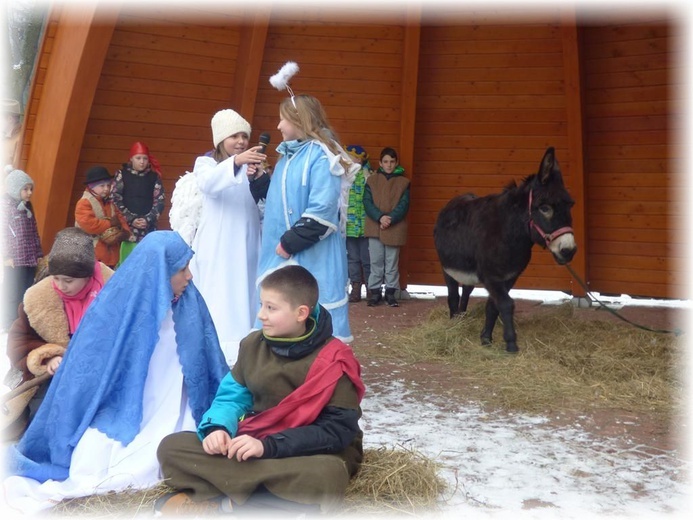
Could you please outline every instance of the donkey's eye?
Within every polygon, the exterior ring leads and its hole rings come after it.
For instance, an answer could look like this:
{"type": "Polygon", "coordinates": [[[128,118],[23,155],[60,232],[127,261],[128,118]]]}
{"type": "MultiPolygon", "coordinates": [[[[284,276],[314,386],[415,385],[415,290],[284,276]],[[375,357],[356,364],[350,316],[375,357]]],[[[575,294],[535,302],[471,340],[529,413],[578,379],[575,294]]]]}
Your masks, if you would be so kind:
{"type": "Polygon", "coordinates": [[[549,218],[553,215],[553,207],[547,204],[541,204],[538,209],[544,217],[549,218]]]}

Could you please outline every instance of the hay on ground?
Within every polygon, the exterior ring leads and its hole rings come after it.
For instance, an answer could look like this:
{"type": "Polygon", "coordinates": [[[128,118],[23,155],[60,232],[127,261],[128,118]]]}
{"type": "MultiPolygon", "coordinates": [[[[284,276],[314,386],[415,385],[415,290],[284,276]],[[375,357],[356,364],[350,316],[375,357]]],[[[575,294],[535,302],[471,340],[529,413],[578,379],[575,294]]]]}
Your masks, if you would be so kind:
{"type": "MultiPolygon", "coordinates": [[[[350,514],[371,514],[400,513],[414,514],[418,512],[435,510],[442,495],[446,490],[446,482],[438,476],[439,465],[418,452],[403,448],[364,449],[364,459],[360,472],[351,482],[347,490],[343,509],[339,513],[350,514]]],[[[148,490],[105,494],[66,500],[51,510],[53,515],[76,516],[83,515],[98,518],[118,518],[151,515],[156,499],[172,490],[168,485],[162,484],[148,490]]]]}
{"type": "Polygon", "coordinates": [[[549,410],[569,410],[586,411],[596,408],[617,408],[635,412],[646,411],[669,415],[680,410],[684,397],[683,351],[685,338],[642,330],[626,324],[576,318],[571,304],[539,309],[531,315],[516,318],[516,329],[519,341],[520,353],[516,355],[507,354],[502,339],[502,325],[499,321],[494,332],[494,344],[489,347],[481,346],[479,337],[484,321],[484,303],[470,306],[468,313],[450,320],[446,306],[436,307],[424,322],[412,328],[390,334],[384,339],[390,355],[414,363],[424,361],[444,362],[454,367],[460,378],[481,389],[485,403],[512,411],[543,412],[549,410]]]}

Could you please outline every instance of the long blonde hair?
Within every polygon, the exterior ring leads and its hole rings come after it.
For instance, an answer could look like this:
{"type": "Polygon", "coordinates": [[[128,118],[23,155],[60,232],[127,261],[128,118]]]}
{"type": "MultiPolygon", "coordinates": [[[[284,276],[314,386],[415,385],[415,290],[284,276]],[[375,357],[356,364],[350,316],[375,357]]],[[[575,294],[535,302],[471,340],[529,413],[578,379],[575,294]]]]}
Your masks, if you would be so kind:
{"type": "Polygon", "coordinates": [[[280,113],[283,119],[287,120],[292,124],[308,138],[316,139],[326,145],[328,149],[338,156],[342,150],[337,143],[338,138],[328,119],[324,109],[322,105],[318,99],[310,95],[305,94],[301,94],[284,99],[280,105],[280,113]]]}

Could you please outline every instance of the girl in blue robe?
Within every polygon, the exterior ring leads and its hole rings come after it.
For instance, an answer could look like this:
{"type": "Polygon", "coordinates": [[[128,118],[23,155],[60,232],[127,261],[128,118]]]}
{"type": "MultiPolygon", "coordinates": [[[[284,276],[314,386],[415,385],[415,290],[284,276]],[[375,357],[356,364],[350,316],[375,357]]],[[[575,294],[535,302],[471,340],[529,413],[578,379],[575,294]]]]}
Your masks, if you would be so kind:
{"type": "MultiPolygon", "coordinates": [[[[282,132],[283,142],[276,148],[281,157],[275,167],[267,193],[262,234],[262,243],[258,273],[258,284],[269,273],[288,264],[298,264],[308,269],[318,279],[320,299],[319,303],[329,311],[333,320],[334,336],[345,342],[353,341],[348,319],[348,279],[345,230],[348,191],[359,165],[354,163],[336,141],[322,106],[316,98],[308,95],[297,95],[285,99],[280,105],[280,121],[277,128],[282,132]]],[[[256,320],[256,328],[262,327],[256,320]]]]}

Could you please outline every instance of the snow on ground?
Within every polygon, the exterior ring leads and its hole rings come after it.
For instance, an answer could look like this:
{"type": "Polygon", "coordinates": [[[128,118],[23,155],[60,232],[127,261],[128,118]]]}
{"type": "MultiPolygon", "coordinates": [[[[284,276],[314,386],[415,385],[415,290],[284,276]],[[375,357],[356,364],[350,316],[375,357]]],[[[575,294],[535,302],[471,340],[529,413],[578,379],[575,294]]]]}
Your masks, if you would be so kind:
{"type": "MultiPolygon", "coordinates": [[[[398,377],[395,366],[389,380],[369,380],[367,365],[363,374],[368,390],[362,404],[363,416],[361,422],[366,447],[402,447],[415,450],[442,463],[441,475],[450,486],[441,503],[441,512],[431,513],[430,518],[501,519],[583,519],[587,518],[668,519],[689,518],[693,509],[693,502],[689,477],[691,462],[681,449],[665,451],[642,445],[637,445],[627,439],[596,436],[583,429],[578,421],[569,427],[549,427],[547,417],[484,412],[479,405],[459,402],[443,396],[416,392],[415,384],[398,377]]],[[[620,298],[599,298],[615,305],[666,305],[690,308],[690,301],[635,300],[624,295],[620,298]]],[[[512,297],[560,303],[571,298],[563,294],[534,291],[513,291],[512,297]]],[[[444,295],[446,289],[424,286],[411,286],[407,289],[413,297],[444,295]]],[[[5,374],[9,365],[6,356],[0,354],[0,373],[5,374]]],[[[0,343],[3,353],[6,337],[3,333],[0,343]]],[[[483,296],[482,289],[475,289],[474,296],[483,296]]]]}
{"type": "Polygon", "coordinates": [[[452,518],[569,518],[617,517],[646,519],[689,517],[691,506],[688,473],[690,464],[679,451],[663,451],[614,439],[593,436],[581,428],[579,423],[563,428],[547,427],[548,418],[521,415],[485,413],[479,406],[454,401],[442,396],[428,395],[422,399],[422,392],[414,392],[411,383],[398,378],[395,369],[391,381],[366,381],[368,391],[363,403],[362,425],[366,447],[402,447],[415,450],[444,464],[441,475],[448,482],[450,490],[443,503],[441,516],[452,518]]]}

